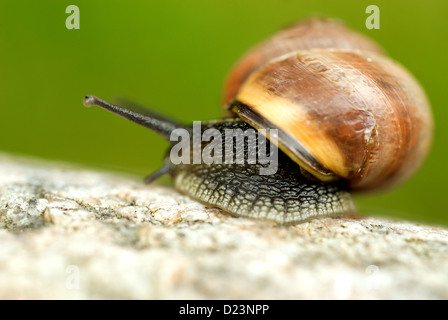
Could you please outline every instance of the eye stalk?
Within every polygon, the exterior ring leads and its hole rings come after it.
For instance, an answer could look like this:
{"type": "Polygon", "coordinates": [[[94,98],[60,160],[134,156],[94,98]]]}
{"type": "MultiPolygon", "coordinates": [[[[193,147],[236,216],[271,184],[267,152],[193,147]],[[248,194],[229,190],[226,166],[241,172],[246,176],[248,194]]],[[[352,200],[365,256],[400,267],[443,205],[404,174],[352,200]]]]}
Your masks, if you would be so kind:
{"type": "Polygon", "coordinates": [[[100,100],[95,96],[91,95],[87,95],[87,97],[86,95],[83,101],[84,106],[85,106],[89,108],[94,105],[96,105],[95,101],[100,100]]]}
{"type": "Polygon", "coordinates": [[[149,111],[141,112],[140,107],[136,108],[139,111],[128,108],[121,107],[106,101],[93,95],[88,95],[84,97],[83,103],[86,107],[97,106],[138,124],[158,134],[168,141],[170,140],[170,136],[172,131],[177,128],[183,128],[184,126],[178,124],[177,122],[167,119],[149,111]]]}
{"type": "MultiPolygon", "coordinates": [[[[130,106],[126,108],[118,106],[92,95],[87,95],[83,100],[83,104],[87,107],[98,106],[104,109],[147,128],[153,131],[169,141],[170,139],[171,132],[175,129],[183,126],[172,120],[168,119],[142,107],[137,105],[133,107],[130,106]]],[[[148,184],[165,174],[170,174],[173,169],[173,167],[170,161],[165,161],[162,167],[145,178],[144,183],[148,184]]]]}

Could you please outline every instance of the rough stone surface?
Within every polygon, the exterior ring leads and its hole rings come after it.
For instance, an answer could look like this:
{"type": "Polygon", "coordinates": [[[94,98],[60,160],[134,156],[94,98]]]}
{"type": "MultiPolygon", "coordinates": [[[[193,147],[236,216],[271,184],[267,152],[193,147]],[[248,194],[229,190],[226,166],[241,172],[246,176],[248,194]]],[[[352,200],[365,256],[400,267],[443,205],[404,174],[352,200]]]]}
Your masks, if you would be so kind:
{"type": "Polygon", "coordinates": [[[121,298],[140,299],[368,299],[448,298],[448,231],[439,228],[374,218],[350,219],[322,219],[294,226],[283,227],[267,222],[232,217],[217,209],[208,208],[169,188],[143,185],[140,180],[109,173],[101,173],[54,163],[42,163],[0,155],[0,299],[30,298],[35,299],[121,298]]]}

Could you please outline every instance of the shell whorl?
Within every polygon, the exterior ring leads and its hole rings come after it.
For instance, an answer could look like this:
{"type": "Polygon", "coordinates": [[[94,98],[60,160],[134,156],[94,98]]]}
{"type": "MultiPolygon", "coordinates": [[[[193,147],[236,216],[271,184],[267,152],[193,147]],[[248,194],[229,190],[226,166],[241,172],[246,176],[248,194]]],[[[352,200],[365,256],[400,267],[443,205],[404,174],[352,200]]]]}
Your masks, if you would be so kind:
{"type": "MultiPolygon", "coordinates": [[[[332,21],[309,21],[281,32],[249,53],[235,69],[245,70],[232,72],[230,78],[240,81],[238,88],[231,96],[289,136],[288,141],[279,141],[279,147],[301,166],[320,179],[326,180],[328,170],[335,176],[349,181],[352,190],[369,190],[391,187],[405,180],[420,166],[427,154],[432,140],[432,116],[427,98],[415,78],[400,65],[385,55],[374,42],[332,21]],[[307,157],[303,157],[290,142],[292,138],[300,146],[299,150],[306,150],[307,157]],[[308,162],[309,157],[325,169],[325,174],[308,162]],[[281,41],[287,42],[277,50],[267,48],[281,41]],[[336,33],[330,42],[322,32],[323,28],[329,30],[328,37],[336,33]],[[269,57],[268,61],[260,59],[249,67],[248,61],[255,61],[260,56],[269,57]],[[309,46],[316,44],[327,44],[314,49],[309,46]],[[304,30],[311,30],[303,40],[304,30]],[[284,48],[291,48],[290,52],[284,53],[284,48]],[[271,56],[274,51],[278,53],[277,57],[271,56]]],[[[251,119],[244,119],[256,127],[262,126],[251,119]]],[[[233,112],[239,113],[237,107],[233,112]]]]}

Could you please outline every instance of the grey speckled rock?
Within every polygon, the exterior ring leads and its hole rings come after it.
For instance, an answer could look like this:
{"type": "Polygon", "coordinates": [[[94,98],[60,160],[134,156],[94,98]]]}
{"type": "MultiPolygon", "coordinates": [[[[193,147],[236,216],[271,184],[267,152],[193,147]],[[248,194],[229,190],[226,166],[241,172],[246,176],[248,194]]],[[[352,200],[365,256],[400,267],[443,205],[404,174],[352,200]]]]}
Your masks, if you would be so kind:
{"type": "Polygon", "coordinates": [[[373,218],[357,219],[321,219],[295,226],[281,227],[265,222],[232,217],[217,209],[208,208],[168,188],[143,185],[139,180],[115,175],[70,168],[60,164],[31,162],[2,155],[0,161],[0,299],[27,298],[73,298],[228,299],[373,298],[448,298],[448,230],[373,218]]]}

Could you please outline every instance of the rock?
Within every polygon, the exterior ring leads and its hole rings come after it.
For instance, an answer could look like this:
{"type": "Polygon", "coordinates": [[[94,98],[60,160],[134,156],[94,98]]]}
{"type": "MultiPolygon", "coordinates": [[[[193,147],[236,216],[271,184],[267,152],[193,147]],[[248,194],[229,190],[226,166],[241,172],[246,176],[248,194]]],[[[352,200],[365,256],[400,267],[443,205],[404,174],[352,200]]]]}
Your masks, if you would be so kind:
{"type": "Polygon", "coordinates": [[[209,208],[180,194],[173,189],[155,185],[147,186],[134,177],[75,168],[58,163],[46,163],[21,159],[0,154],[0,299],[7,299],[303,299],[448,299],[448,230],[427,226],[370,217],[366,218],[323,219],[286,227],[267,222],[232,217],[217,209],[209,208]]]}

